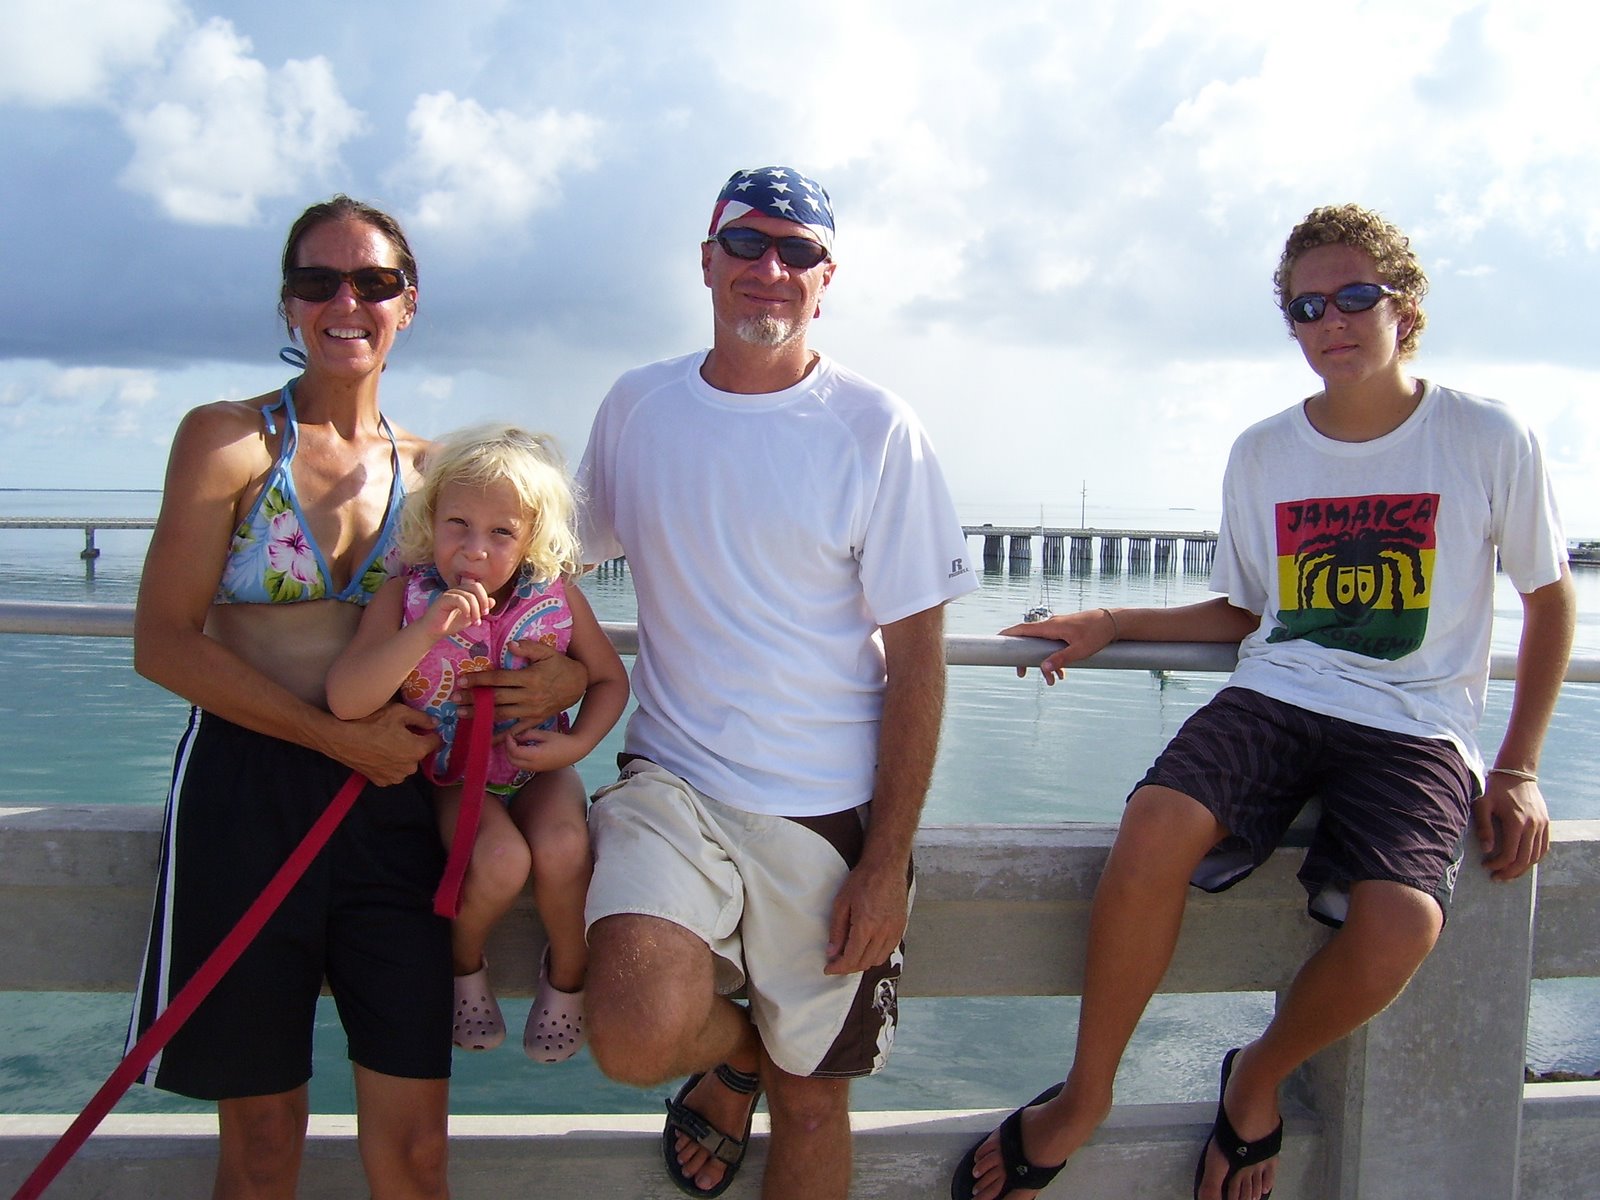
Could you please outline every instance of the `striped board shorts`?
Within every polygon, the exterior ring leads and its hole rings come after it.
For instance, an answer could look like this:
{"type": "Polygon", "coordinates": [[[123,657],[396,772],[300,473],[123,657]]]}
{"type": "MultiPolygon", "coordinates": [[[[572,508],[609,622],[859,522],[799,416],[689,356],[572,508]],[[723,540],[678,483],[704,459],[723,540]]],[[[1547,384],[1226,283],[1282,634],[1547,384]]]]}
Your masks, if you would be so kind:
{"type": "Polygon", "coordinates": [[[1308,912],[1334,927],[1343,923],[1351,884],[1371,880],[1396,882],[1428,893],[1447,914],[1478,783],[1453,742],[1386,732],[1313,712],[1240,687],[1227,687],[1187,720],[1135,789],[1152,785],[1172,789],[1199,801],[1229,831],[1195,871],[1192,882],[1205,891],[1220,892],[1240,881],[1270,856],[1308,801],[1315,797],[1322,807],[1299,877],[1308,894],[1308,912]]]}

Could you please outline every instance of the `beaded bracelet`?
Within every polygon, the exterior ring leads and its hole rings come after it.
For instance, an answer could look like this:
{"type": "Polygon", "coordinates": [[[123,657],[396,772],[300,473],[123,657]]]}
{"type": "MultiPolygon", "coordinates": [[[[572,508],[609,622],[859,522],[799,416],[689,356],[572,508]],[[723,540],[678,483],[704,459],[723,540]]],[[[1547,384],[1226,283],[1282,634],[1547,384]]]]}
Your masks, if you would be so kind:
{"type": "Polygon", "coordinates": [[[1500,774],[1521,781],[1537,783],[1538,778],[1536,773],[1515,768],[1497,767],[1489,768],[1488,774],[1500,774]]]}

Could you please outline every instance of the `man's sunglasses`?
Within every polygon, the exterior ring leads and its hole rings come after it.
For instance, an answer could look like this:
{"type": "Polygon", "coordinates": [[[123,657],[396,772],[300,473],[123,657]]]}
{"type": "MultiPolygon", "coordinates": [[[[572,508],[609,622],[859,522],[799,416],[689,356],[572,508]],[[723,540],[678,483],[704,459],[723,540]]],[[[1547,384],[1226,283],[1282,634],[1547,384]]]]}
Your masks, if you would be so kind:
{"type": "Polygon", "coordinates": [[[383,302],[399,296],[410,283],[403,269],[386,267],[370,267],[344,272],[324,267],[292,267],[285,273],[285,288],[291,296],[306,302],[324,302],[334,298],[343,282],[348,282],[357,298],[370,302],[383,302]]]}
{"type": "Polygon", "coordinates": [[[1323,318],[1330,300],[1339,311],[1348,314],[1369,311],[1384,297],[1398,297],[1402,294],[1385,285],[1369,283],[1354,283],[1342,287],[1332,294],[1309,293],[1296,296],[1287,303],[1284,310],[1293,322],[1301,324],[1315,323],[1323,318]]]}
{"type": "Polygon", "coordinates": [[[774,237],[753,228],[734,226],[722,230],[712,237],[726,253],[741,260],[754,261],[760,260],[770,248],[776,246],[779,259],[787,267],[799,270],[811,269],[829,257],[828,249],[817,241],[797,235],[793,236],[774,237]]]}

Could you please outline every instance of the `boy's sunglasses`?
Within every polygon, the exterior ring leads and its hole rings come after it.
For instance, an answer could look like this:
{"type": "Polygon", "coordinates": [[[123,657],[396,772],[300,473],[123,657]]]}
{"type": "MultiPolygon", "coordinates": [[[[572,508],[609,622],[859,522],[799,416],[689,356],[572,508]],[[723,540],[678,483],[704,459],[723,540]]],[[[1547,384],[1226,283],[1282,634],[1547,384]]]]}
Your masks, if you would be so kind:
{"type": "Polygon", "coordinates": [[[828,249],[817,241],[797,235],[793,236],[774,237],[753,228],[734,226],[722,230],[712,237],[726,253],[741,260],[754,261],[760,260],[770,248],[776,246],[779,259],[787,267],[799,270],[811,269],[829,257],[828,249]]]}
{"type": "Polygon", "coordinates": [[[1303,324],[1314,323],[1322,319],[1330,300],[1339,311],[1348,314],[1369,311],[1384,297],[1398,297],[1402,294],[1385,285],[1369,283],[1353,283],[1339,289],[1331,295],[1311,293],[1296,296],[1285,305],[1285,311],[1292,321],[1303,324]]]}
{"type": "Polygon", "coordinates": [[[383,302],[399,296],[410,283],[403,269],[386,267],[370,267],[344,272],[324,267],[292,267],[285,273],[285,288],[290,295],[303,301],[324,302],[334,298],[343,282],[348,282],[357,298],[370,302],[383,302]]]}

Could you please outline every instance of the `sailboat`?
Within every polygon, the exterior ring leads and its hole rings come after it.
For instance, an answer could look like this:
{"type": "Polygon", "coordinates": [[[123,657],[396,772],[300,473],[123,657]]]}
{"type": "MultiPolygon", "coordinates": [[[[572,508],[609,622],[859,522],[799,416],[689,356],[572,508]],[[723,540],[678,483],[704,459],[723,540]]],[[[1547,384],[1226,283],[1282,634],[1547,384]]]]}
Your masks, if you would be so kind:
{"type": "Polygon", "coordinates": [[[1047,576],[1044,583],[1044,595],[1043,602],[1027,609],[1023,616],[1024,623],[1037,623],[1051,618],[1054,614],[1049,602],[1049,590],[1047,576]]]}

